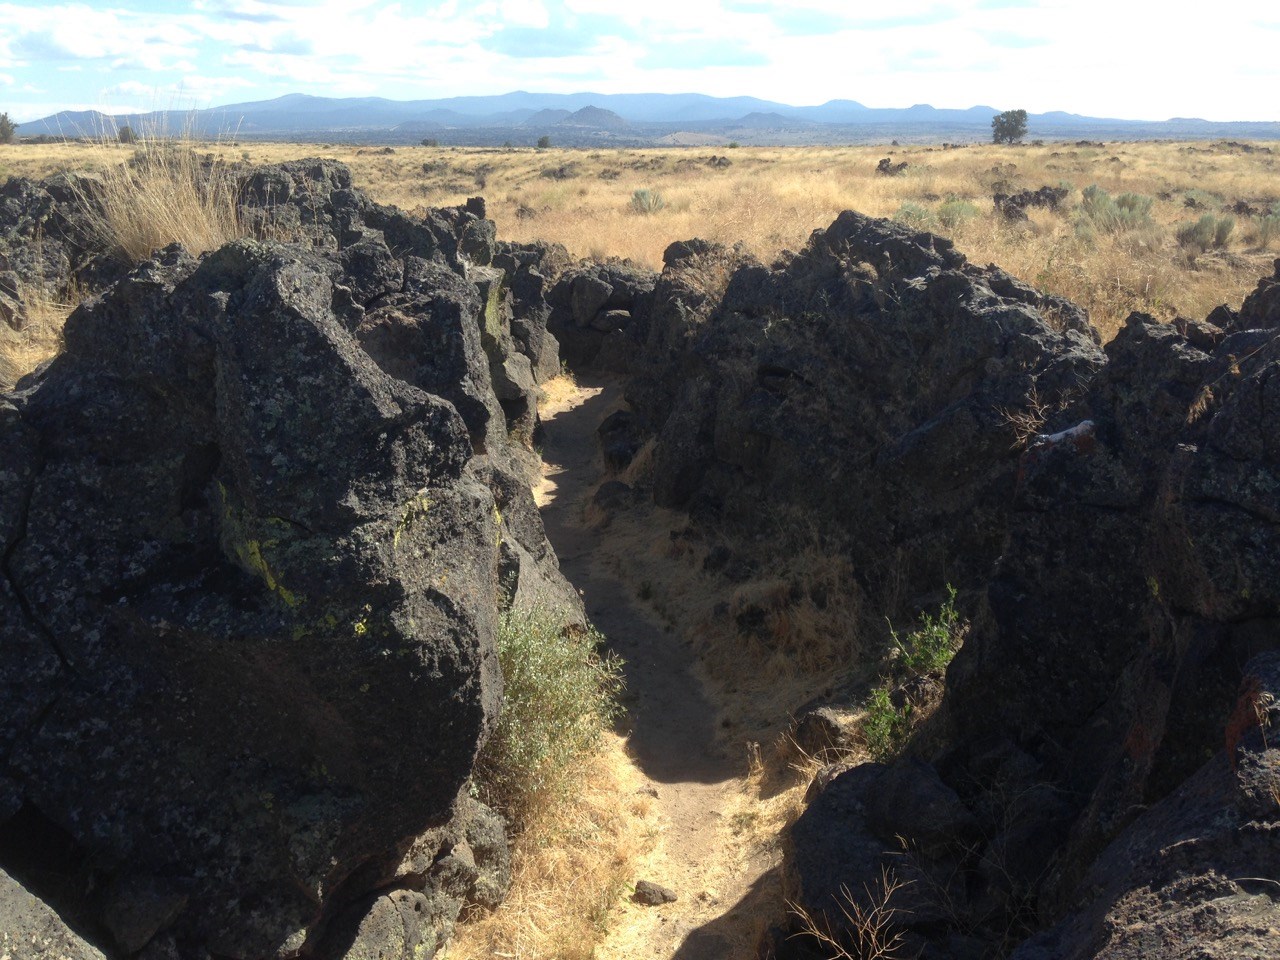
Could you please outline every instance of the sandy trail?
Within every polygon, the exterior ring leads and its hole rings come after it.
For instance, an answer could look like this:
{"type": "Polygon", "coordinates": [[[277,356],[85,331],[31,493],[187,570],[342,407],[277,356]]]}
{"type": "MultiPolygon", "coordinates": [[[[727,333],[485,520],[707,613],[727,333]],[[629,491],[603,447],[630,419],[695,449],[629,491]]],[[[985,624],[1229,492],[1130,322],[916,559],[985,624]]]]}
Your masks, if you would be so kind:
{"type": "Polygon", "coordinates": [[[583,385],[544,409],[543,479],[536,492],[548,535],[566,577],[581,592],[589,616],[625,661],[630,723],[629,752],[641,775],[642,790],[653,797],[653,820],[658,824],[651,849],[638,865],[635,880],[648,879],[675,890],[678,901],[654,908],[625,902],[611,919],[609,934],[597,953],[604,960],[724,960],[753,956],[759,913],[751,907],[769,885],[770,858],[754,852],[735,835],[733,813],[743,808],[745,761],[744,753],[728,754],[715,735],[715,709],[692,671],[693,655],[688,641],[665,625],[636,597],[637,587],[620,579],[610,553],[607,530],[594,529],[583,519],[586,498],[603,477],[595,429],[621,403],[619,385],[583,385]]]}

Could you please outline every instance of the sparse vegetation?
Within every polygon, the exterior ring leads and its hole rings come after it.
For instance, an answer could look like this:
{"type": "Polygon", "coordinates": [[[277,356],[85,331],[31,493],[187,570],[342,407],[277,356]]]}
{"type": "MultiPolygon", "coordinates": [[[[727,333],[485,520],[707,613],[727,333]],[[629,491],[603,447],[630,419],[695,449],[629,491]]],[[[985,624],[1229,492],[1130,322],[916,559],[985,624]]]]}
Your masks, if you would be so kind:
{"type": "Polygon", "coordinates": [[[900,708],[894,705],[887,685],[875,687],[866,703],[866,712],[861,722],[862,736],[868,752],[873,760],[882,761],[895,757],[903,747],[911,729],[911,709],[909,703],[900,708]]]}
{"type": "Polygon", "coordinates": [[[890,905],[896,893],[906,885],[887,867],[882,869],[879,885],[864,889],[865,898],[856,896],[846,887],[841,887],[838,908],[844,921],[834,925],[829,917],[815,917],[794,903],[788,906],[798,920],[803,934],[814,939],[826,949],[833,960],[896,960],[905,944],[905,933],[896,928],[894,918],[899,909],[890,905]]]}
{"type": "Polygon", "coordinates": [[[1259,218],[1257,225],[1257,239],[1258,247],[1263,250],[1269,249],[1274,239],[1280,235],[1280,213],[1270,213],[1259,218]]]}
{"type": "Polygon", "coordinates": [[[919,203],[909,201],[902,204],[894,214],[892,218],[916,230],[928,230],[937,224],[932,212],[926,207],[919,203]]]}
{"type": "Polygon", "coordinates": [[[937,219],[942,226],[949,230],[953,230],[978,217],[981,213],[976,206],[968,201],[957,197],[950,197],[940,205],[937,212],[937,219]]]}
{"type": "MultiPolygon", "coordinates": [[[[687,150],[555,150],[460,148],[444,153],[415,146],[385,157],[341,145],[253,144],[252,162],[267,163],[320,154],[351,164],[356,184],[375,199],[406,208],[459,204],[481,189],[472,171],[489,164],[484,191],[501,237],[518,243],[538,239],[564,243],[573,255],[619,256],[660,269],[662,252],[672,241],[697,236],[730,245],[741,242],[747,251],[768,261],[784,248],[799,249],[813,229],[828,225],[841,210],[852,209],[874,216],[891,216],[906,202],[923,205],[935,215],[934,231],[958,238],[961,250],[975,263],[995,263],[1036,288],[1072,299],[1086,309],[1106,340],[1134,309],[1162,318],[1203,316],[1218,303],[1238,303],[1272,267],[1259,216],[1241,220],[1224,249],[1238,255],[1211,270],[1193,269],[1176,240],[1176,230],[1193,216],[1184,202],[1190,195],[1213,205],[1198,211],[1220,214],[1228,201],[1242,198],[1275,216],[1274,156],[1259,152],[1221,151],[1202,144],[1167,143],[1110,144],[1106,150],[1122,162],[1112,163],[1094,146],[1056,144],[974,145],[958,151],[907,145],[894,153],[911,164],[910,174],[887,178],[874,173],[884,147],[738,148],[731,168],[713,171],[687,150]],[[1000,165],[1012,193],[1046,184],[1068,186],[1079,202],[1082,189],[1094,184],[1113,197],[1130,193],[1152,198],[1149,226],[1107,234],[1078,210],[1029,209],[1029,221],[1010,225],[990,206],[992,166],[1000,165]],[[637,187],[660,191],[666,203],[661,216],[637,217],[628,202],[637,187]],[[975,204],[980,214],[953,227],[943,221],[941,207],[950,196],[975,204]],[[542,168],[580,162],[580,176],[566,183],[540,177],[542,168]]],[[[13,175],[44,176],[58,169],[99,170],[122,161],[125,149],[113,142],[108,146],[53,142],[7,152],[3,160],[13,175]]],[[[215,143],[199,148],[232,160],[241,152],[215,143]]]]}
{"type": "Polygon", "coordinates": [[[955,608],[956,588],[947,585],[947,598],[941,605],[937,614],[922,613],[917,627],[903,636],[890,626],[890,632],[898,653],[898,666],[912,677],[943,672],[954,656],[963,635],[964,623],[955,608]]]}

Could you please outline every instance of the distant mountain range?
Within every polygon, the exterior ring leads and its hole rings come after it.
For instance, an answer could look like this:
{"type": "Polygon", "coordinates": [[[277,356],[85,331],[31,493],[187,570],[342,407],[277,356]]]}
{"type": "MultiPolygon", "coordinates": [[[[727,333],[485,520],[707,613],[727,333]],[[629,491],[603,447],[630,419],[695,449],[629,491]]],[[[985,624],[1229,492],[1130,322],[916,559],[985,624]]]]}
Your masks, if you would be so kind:
{"type": "MultiPolygon", "coordinates": [[[[798,144],[802,143],[987,140],[996,108],[938,109],[923,103],[906,108],[871,108],[852,100],[832,100],[818,106],[795,106],[747,97],[720,98],[697,94],[544,94],[517,92],[500,95],[405,101],[376,98],[328,98],[293,93],[273,100],[226,105],[189,112],[163,111],[112,117],[96,111],[65,112],[20,124],[21,136],[101,136],[128,124],[136,130],[188,131],[201,138],[339,140],[372,143],[414,143],[426,138],[457,145],[531,144],[544,135],[561,146],[590,145],[639,146],[666,143],[798,144]]],[[[1216,122],[1190,118],[1144,121],[1089,117],[1057,111],[1029,116],[1029,139],[1280,138],[1280,122],[1216,122]]]]}

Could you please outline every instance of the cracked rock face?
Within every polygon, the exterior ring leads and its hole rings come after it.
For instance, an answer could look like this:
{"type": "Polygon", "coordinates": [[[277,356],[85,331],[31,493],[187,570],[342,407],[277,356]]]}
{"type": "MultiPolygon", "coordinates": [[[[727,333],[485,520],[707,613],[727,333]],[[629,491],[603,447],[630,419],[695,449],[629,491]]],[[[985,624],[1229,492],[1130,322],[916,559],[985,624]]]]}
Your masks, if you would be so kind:
{"type": "Polygon", "coordinates": [[[176,252],[145,267],[67,325],[68,353],[39,388],[20,398],[16,424],[23,475],[6,485],[3,650],[19,723],[6,725],[6,767],[27,802],[82,842],[108,872],[155,877],[167,894],[190,899],[179,925],[221,955],[249,957],[297,954],[326,903],[356,871],[387,878],[403,839],[447,819],[496,704],[500,684],[492,648],[497,537],[492,495],[473,470],[466,427],[451,404],[383,374],[343,325],[331,263],[314,256],[244,242],[199,263],[176,252]]]}
{"type": "Polygon", "coordinates": [[[238,242],[196,260],[177,247],[163,251],[71,316],[65,353],[0,403],[0,863],[30,866],[56,845],[73,851],[57,882],[35,891],[82,920],[112,954],[231,957],[431,956],[464,903],[500,899],[509,869],[501,820],[465,796],[472,763],[498,709],[501,683],[493,642],[501,604],[518,597],[554,600],[569,620],[581,620],[581,605],[561,576],[526,485],[516,480],[508,417],[535,417],[531,380],[499,402],[489,372],[519,356],[500,269],[476,277],[454,234],[477,217],[455,209],[416,221],[352,192],[338,164],[261,170],[261,191],[284,190],[299,203],[270,215],[311,229],[311,244],[238,242]]]}

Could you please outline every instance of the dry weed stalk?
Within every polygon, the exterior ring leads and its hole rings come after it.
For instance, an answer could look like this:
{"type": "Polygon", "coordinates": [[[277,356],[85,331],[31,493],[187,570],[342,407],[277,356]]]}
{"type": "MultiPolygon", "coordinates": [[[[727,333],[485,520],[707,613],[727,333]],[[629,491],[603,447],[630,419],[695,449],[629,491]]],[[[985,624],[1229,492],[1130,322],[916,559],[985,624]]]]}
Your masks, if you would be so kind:
{"type": "Polygon", "coordinates": [[[909,884],[900,880],[888,866],[882,866],[880,880],[874,891],[870,885],[864,886],[867,897],[865,904],[853,896],[847,886],[842,885],[837,906],[844,918],[846,933],[842,937],[826,917],[814,917],[800,905],[790,901],[787,906],[799,921],[801,929],[799,936],[810,936],[831,950],[834,960],[895,960],[905,940],[905,933],[896,927],[894,919],[899,910],[889,904],[893,895],[909,884]]]}
{"type": "Polygon", "coordinates": [[[0,340],[0,389],[10,389],[18,380],[61,352],[63,344],[63,328],[69,315],[86,298],[86,292],[73,282],[59,297],[40,290],[25,290],[22,297],[25,308],[25,319],[21,329],[11,331],[6,327],[0,340]]]}

